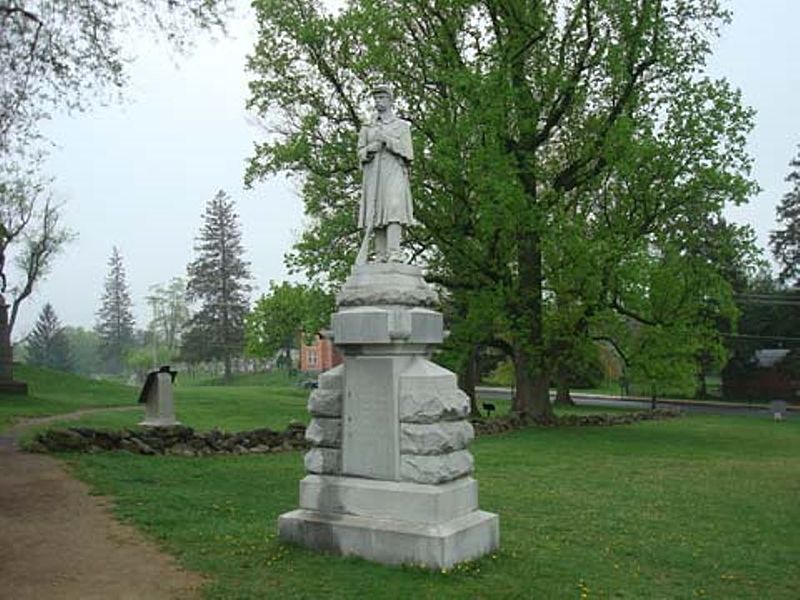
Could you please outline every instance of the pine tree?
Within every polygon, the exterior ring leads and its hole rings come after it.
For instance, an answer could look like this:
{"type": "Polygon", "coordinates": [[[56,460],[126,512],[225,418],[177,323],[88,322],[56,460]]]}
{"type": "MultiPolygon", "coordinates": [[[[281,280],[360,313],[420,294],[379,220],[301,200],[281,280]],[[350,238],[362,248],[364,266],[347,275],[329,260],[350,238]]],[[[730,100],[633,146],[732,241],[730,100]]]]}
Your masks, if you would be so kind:
{"type": "Polygon", "coordinates": [[[226,382],[231,380],[231,358],[241,353],[244,342],[244,318],[248,310],[248,295],[251,290],[248,263],[244,261],[238,217],[234,210],[234,203],[221,189],[206,205],[202,227],[194,247],[197,258],[187,266],[188,281],[187,290],[190,302],[201,301],[201,308],[192,317],[183,340],[183,356],[190,360],[220,359],[224,362],[226,382]]]}
{"type": "Polygon", "coordinates": [[[72,368],[72,364],[68,339],[61,325],[51,304],[47,302],[44,306],[28,339],[28,362],[31,364],[69,372],[72,368]]]}
{"type": "Polygon", "coordinates": [[[800,286],[800,152],[798,156],[791,161],[790,165],[793,169],[785,179],[788,183],[792,184],[792,189],[786,193],[777,209],[777,220],[784,225],[784,228],[772,232],[770,236],[770,245],[775,258],[781,266],[779,278],[782,283],[793,282],[800,286]]]}
{"type": "Polygon", "coordinates": [[[100,339],[100,355],[108,372],[117,373],[121,372],[125,353],[133,344],[134,321],[131,310],[132,303],[126,281],[125,272],[121,255],[115,245],[108,263],[109,271],[104,284],[104,290],[101,302],[101,307],[97,314],[98,319],[95,329],[100,339]]]}

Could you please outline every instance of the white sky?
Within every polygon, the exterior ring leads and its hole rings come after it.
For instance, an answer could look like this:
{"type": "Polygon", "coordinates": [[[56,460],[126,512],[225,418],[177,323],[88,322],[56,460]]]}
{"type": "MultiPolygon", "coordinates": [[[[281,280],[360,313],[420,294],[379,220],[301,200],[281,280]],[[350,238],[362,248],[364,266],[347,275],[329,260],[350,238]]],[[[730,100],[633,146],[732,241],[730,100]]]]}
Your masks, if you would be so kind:
{"type": "MultiPolygon", "coordinates": [[[[50,301],[63,324],[93,326],[112,245],[118,245],[125,263],[139,328],[150,320],[144,299],[150,286],[185,274],[206,201],[219,189],[225,189],[237,202],[243,230],[243,239],[258,294],[267,288],[269,280],[287,278],[282,256],[302,229],[302,204],[293,187],[281,178],[258,185],[252,192],[244,192],[242,181],[245,164],[259,131],[246,122],[247,79],[243,64],[255,41],[255,20],[243,18],[233,24],[230,37],[218,41],[200,40],[191,56],[174,58],[164,47],[141,43],[138,60],[131,68],[125,104],[97,108],[86,114],[56,117],[46,131],[57,144],[49,163],[58,199],[66,201],[65,223],[80,235],[57,260],[52,273],[24,306],[13,338],[27,335],[44,303],[50,301]]],[[[743,92],[745,103],[757,109],[757,123],[748,147],[755,160],[755,176],[764,191],[746,207],[729,210],[731,218],[753,225],[763,247],[774,224],[775,205],[788,188],[783,180],[800,141],[800,71],[797,67],[800,42],[795,30],[800,20],[800,0],[729,0],[735,19],[723,32],[710,65],[710,74],[727,78],[743,92]]]]}

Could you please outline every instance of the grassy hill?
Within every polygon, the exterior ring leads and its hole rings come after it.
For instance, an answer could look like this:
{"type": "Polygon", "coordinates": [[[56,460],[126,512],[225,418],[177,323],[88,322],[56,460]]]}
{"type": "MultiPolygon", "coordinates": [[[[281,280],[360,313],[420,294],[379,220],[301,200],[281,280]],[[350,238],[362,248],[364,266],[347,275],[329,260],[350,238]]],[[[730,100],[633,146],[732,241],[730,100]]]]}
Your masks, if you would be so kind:
{"type": "Polygon", "coordinates": [[[118,383],[100,380],[95,380],[64,372],[26,365],[17,365],[15,369],[15,377],[29,384],[29,396],[22,396],[10,394],[0,394],[0,431],[19,418],[34,417],[67,413],[86,408],[107,407],[130,405],[135,405],[138,398],[138,392],[136,388],[118,383]]]}
{"type": "MultiPolygon", "coordinates": [[[[263,427],[282,429],[293,419],[307,420],[306,401],[310,391],[298,387],[295,381],[281,372],[264,374],[249,374],[237,376],[231,386],[222,386],[218,380],[194,380],[178,376],[175,388],[176,415],[180,422],[200,430],[207,430],[218,427],[233,431],[263,427]]],[[[29,383],[29,396],[0,395],[0,431],[19,418],[65,414],[83,409],[125,406],[137,407],[139,388],[109,381],[96,380],[58,371],[22,365],[16,368],[16,377],[29,383]]],[[[69,423],[93,427],[116,428],[135,426],[142,418],[142,410],[89,414],[69,423]]],[[[48,427],[59,427],[68,423],[56,422],[48,427]]]]}

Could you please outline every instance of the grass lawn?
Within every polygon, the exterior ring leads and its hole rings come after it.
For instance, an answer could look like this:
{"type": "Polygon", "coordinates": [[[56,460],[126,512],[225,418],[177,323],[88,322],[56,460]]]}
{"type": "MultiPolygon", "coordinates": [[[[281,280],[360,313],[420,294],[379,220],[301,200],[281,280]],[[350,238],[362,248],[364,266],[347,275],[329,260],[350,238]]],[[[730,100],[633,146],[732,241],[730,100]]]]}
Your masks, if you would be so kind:
{"type": "Polygon", "coordinates": [[[207,598],[335,597],[569,598],[594,597],[663,598],[713,597],[720,598],[796,598],[800,580],[796,561],[800,548],[800,424],[796,420],[778,424],[765,419],[703,416],[609,428],[533,429],[477,440],[473,447],[481,489],[481,508],[501,514],[502,551],[448,573],[374,565],[358,559],[320,555],[281,543],[274,537],[277,515],[296,507],[298,481],[303,475],[299,453],[195,459],[104,454],[69,457],[77,473],[99,493],[114,497],[118,514],[156,538],[186,566],[210,575],[207,598]]]}
{"type": "MultiPolygon", "coordinates": [[[[420,598],[693,598],[797,598],[800,587],[800,418],[777,424],[766,418],[690,416],[681,419],[607,428],[534,428],[499,436],[479,438],[473,445],[483,509],[501,514],[501,551],[447,573],[376,565],[357,559],[322,555],[280,543],[275,537],[277,515],[296,508],[299,479],[303,476],[301,453],[197,458],[135,456],[124,453],[64,456],[74,470],[96,493],[112,497],[117,515],[143,529],[186,566],[209,575],[207,598],[420,598]]],[[[250,429],[266,425],[280,429],[292,418],[304,419],[307,392],[287,381],[254,379],[237,386],[193,385],[176,387],[178,418],[196,428],[250,429]]],[[[86,417],[80,421],[115,427],[132,424],[142,416],[134,411],[86,417]]],[[[65,393],[58,407],[79,405],[82,400],[65,393]]],[[[76,393],[89,402],[93,398],[76,383],[76,393]]]]}
{"type": "Polygon", "coordinates": [[[29,383],[29,396],[0,394],[0,432],[17,419],[67,413],[86,408],[134,405],[138,398],[138,390],[130,386],[101,380],[91,380],[72,374],[24,365],[15,365],[15,378],[29,383]]]}

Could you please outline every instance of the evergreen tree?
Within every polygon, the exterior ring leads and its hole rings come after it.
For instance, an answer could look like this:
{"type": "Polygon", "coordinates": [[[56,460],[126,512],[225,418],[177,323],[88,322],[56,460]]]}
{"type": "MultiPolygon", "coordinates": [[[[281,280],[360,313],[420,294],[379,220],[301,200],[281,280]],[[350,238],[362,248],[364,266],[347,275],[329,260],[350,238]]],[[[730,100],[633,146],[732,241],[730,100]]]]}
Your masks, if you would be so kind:
{"type": "Polygon", "coordinates": [[[61,325],[51,304],[47,302],[44,306],[28,339],[28,363],[39,366],[65,371],[72,370],[72,364],[68,339],[61,325]]]}
{"type": "Polygon", "coordinates": [[[109,263],[109,272],[105,279],[104,290],[101,302],[101,307],[97,314],[98,319],[95,329],[100,339],[100,356],[108,372],[117,373],[122,371],[125,353],[133,344],[134,321],[131,309],[132,304],[127,284],[123,262],[119,251],[115,245],[109,263]]]}
{"type": "Polygon", "coordinates": [[[800,152],[790,163],[793,171],[786,177],[786,181],[792,185],[792,189],[786,193],[777,209],[777,220],[785,226],[781,229],[773,231],[770,237],[770,243],[774,256],[781,266],[779,278],[782,283],[793,282],[800,286],[800,152]]]}
{"type": "Polygon", "coordinates": [[[187,290],[189,301],[201,301],[201,307],[191,318],[182,343],[183,356],[189,360],[222,359],[224,363],[226,382],[231,380],[231,359],[242,352],[244,341],[244,319],[248,309],[248,294],[251,290],[248,263],[244,261],[238,217],[234,210],[234,203],[221,189],[206,205],[202,226],[194,247],[197,258],[187,266],[188,281],[187,290]]]}

